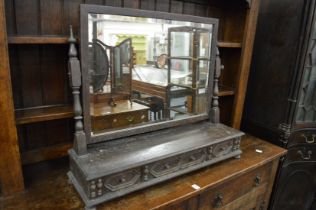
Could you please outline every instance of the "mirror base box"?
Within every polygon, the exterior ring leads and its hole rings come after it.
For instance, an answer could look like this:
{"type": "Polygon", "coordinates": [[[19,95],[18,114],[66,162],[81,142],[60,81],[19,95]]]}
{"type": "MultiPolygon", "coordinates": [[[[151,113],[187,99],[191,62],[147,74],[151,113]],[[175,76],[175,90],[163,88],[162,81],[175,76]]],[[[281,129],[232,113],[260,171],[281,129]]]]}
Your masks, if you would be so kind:
{"type": "Polygon", "coordinates": [[[79,157],[73,149],[69,151],[70,159],[70,167],[71,171],[68,174],[69,178],[81,196],[87,207],[91,207],[101,203],[172,178],[232,157],[238,158],[241,154],[240,145],[240,140],[243,133],[239,131],[221,124],[213,124],[209,122],[202,122],[189,125],[128,137],[115,141],[111,141],[91,146],[88,153],[79,157]]]}

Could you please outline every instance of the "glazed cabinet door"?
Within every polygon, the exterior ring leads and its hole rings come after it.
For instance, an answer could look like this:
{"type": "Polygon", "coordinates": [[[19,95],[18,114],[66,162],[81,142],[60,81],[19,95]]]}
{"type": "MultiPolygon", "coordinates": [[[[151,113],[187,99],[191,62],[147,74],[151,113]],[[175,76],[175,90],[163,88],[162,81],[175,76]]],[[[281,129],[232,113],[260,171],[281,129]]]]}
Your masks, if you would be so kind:
{"type": "Polygon", "coordinates": [[[289,149],[287,158],[281,168],[281,172],[276,187],[275,195],[273,196],[273,200],[271,200],[270,209],[273,210],[315,210],[316,183],[316,147],[306,145],[302,145],[289,149]]]}
{"type": "Polygon", "coordinates": [[[307,52],[305,58],[303,73],[300,87],[300,91],[297,108],[295,120],[296,124],[316,124],[316,23],[316,15],[313,22],[311,26],[310,35],[307,52]]]}

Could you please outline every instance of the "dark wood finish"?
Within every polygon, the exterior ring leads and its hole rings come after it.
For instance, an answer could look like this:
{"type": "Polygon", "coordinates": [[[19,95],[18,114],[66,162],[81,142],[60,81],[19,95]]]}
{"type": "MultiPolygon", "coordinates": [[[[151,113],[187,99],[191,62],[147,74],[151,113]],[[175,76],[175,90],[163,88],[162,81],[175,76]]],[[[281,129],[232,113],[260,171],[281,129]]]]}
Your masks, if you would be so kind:
{"type": "Polygon", "coordinates": [[[63,144],[58,144],[42,148],[33,150],[30,150],[21,154],[22,158],[22,163],[23,165],[32,164],[46,160],[49,160],[59,158],[66,156],[69,149],[72,148],[73,144],[71,143],[61,143],[63,144]]]}
{"type": "Polygon", "coordinates": [[[255,43],[255,49],[251,68],[254,69],[250,75],[249,82],[250,87],[247,93],[246,108],[244,114],[244,120],[245,128],[249,128],[247,131],[253,130],[264,138],[279,142],[279,124],[286,123],[288,114],[287,107],[298,98],[297,96],[293,98],[291,92],[296,92],[293,83],[300,81],[294,76],[300,71],[298,66],[302,59],[299,53],[303,43],[298,40],[304,40],[304,33],[307,22],[305,14],[308,15],[305,8],[309,5],[308,1],[303,1],[295,2],[295,6],[289,0],[284,0],[275,6],[270,0],[262,4],[258,24],[258,30],[255,43]],[[285,27],[286,23],[291,27],[285,27]],[[269,13],[273,8],[273,12],[269,13]],[[288,12],[291,15],[287,16],[288,12]]]}
{"type": "Polygon", "coordinates": [[[71,106],[50,106],[46,107],[41,107],[35,108],[37,107],[26,109],[15,110],[16,124],[26,124],[30,123],[46,121],[59,119],[70,118],[74,116],[73,111],[73,107],[71,106]]]}
{"type": "Polygon", "coordinates": [[[11,44],[68,44],[68,37],[56,36],[9,36],[8,39],[8,43],[11,44]]]}
{"type": "Polygon", "coordinates": [[[285,208],[290,210],[303,209],[315,209],[312,205],[314,201],[314,190],[316,186],[315,183],[314,178],[316,174],[315,169],[316,165],[311,163],[310,165],[297,163],[296,164],[282,168],[282,172],[281,176],[283,177],[278,186],[278,197],[274,198],[279,200],[275,200],[274,209],[283,209],[285,208]],[[288,201],[294,199],[290,194],[295,194],[295,201],[290,206],[288,201]],[[304,188],[304,191],[300,190],[304,188]]]}
{"type": "Polygon", "coordinates": [[[23,190],[24,188],[23,177],[22,173],[20,156],[19,151],[19,147],[17,139],[17,133],[16,129],[14,125],[14,115],[13,102],[12,91],[10,81],[10,69],[8,57],[8,49],[6,43],[7,38],[4,11],[4,1],[2,0],[0,2],[0,43],[1,41],[0,50],[0,111],[1,115],[0,124],[0,154],[0,193],[6,196],[12,195],[12,194],[23,190]]]}
{"type": "Polygon", "coordinates": [[[243,129],[290,150],[281,163],[270,205],[271,210],[287,209],[289,210],[300,209],[304,210],[315,209],[316,200],[315,159],[316,149],[315,145],[316,135],[316,124],[315,111],[312,107],[315,103],[315,81],[311,75],[315,75],[315,64],[314,59],[316,50],[315,46],[316,0],[310,0],[295,2],[287,0],[282,0],[277,3],[269,0],[262,3],[258,24],[258,30],[255,42],[255,48],[252,65],[253,70],[250,77],[243,123],[243,129]]]}
{"type": "MultiPolygon", "coordinates": [[[[253,137],[249,136],[245,136],[242,140],[241,148],[243,152],[241,159],[232,159],[209,167],[174,179],[168,182],[143,190],[131,194],[121,199],[117,199],[101,205],[97,207],[98,210],[105,209],[198,209],[202,209],[202,203],[205,209],[209,209],[213,206],[214,193],[229,189],[228,194],[224,194],[224,204],[229,204],[224,209],[231,210],[235,209],[239,206],[243,209],[259,208],[263,201],[266,201],[262,209],[266,209],[270,194],[271,187],[278,162],[279,157],[285,153],[285,150],[253,137]],[[255,179],[257,175],[261,175],[261,181],[257,187],[255,179]],[[202,187],[196,190],[191,187],[192,183],[202,187]],[[254,149],[263,149],[263,154],[256,153],[254,149]],[[239,179],[245,182],[236,181],[239,179]]],[[[31,208],[35,208],[45,209],[49,208],[60,209],[83,209],[83,203],[72,186],[67,183],[67,178],[65,174],[68,169],[68,161],[49,162],[49,168],[54,170],[45,170],[41,168],[48,167],[42,163],[36,167],[30,166],[25,169],[27,177],[30,177],[30,186],[28,191],[22,194],[18,194],[13,197],[3,200],[1,205],[6,209],[16,209],[25,210],[31,208]]]]}
{"type": "Polygon", "coordinates": [[[240,128],[241,121],[243,109],[247,86],[248,77],[250,68],[253,45],[255,37],[256,27],[258,14],[259,10],[260,0],[251,0],[251,8],[247,12],[246,22],[244,30],[243,40],[243,44],[240,61],[239,72],[236,78],[236,91],[234,103],[233,108],[232,121],[231,123],[233,128],[240,128]]]}
{"type": "MultiPolygon", "coordinates": [[[[4,0],[7,31],[9,42],[9,56],[14,104],[15,109],[21,109],[52,105],[67,105],[72,103],[71,91],[68,84],[67,67],[67,56],[68,48],[65,37],[69,34],[69,24],[73,25],[75,36],[78,37],[79,27],[79,7],[80,3],[104,5],[119,7],[126,6],[148,10],[164,11],[182,14],[191,14],[204,17],[220,18],[219,33],[219,41],[220,54],[227,57],[221,60],[226,68],[222,73],[221,85],[229,87],[235,90],[237,84],[236,79],[240,71],[238,71],[242,59],[250,59],[249,55],[241,58],[242,50],[245,46],[246,39],[244,39],[246,31],[254,31],[253,27],[244,28],[251,19],[246,18],[246,14],[255,4],[248,5],[247,1],[241,0],[218,0],[189,2],[174,0],[163,1],[147,0],[134,0],[130,2],[121,0],[56,0],[50,0],[46,3],[35,0],[22,1],[4,0]]],[[[60,119],[28,124],[18,125],[18,137],[20,150],[24,152],[70,141],[72,137],[73,126],[69,119],[60,119]]],[[[222,122],[231,125],[232,113],[235,97],[231,92],[220,100],[222,122]]],[[[1,39],[1,43],[7,43],[1,39]]]]}

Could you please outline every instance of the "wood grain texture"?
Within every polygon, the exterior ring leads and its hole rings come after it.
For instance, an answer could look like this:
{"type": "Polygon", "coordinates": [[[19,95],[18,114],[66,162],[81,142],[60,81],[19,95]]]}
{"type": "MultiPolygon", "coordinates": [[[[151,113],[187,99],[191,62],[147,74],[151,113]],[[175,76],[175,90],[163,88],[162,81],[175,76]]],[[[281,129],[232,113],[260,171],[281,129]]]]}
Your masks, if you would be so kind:
{"type": "Polygon", "coordinates": [[[63,157],[67,155],[67,151],[72,147],[72,143],[64,143],[60,144],[57,144],[52,146],[28,151],[21,154],[22,158],[22,163],[23,165],[36,163],[41,161],[54,159],[63,157]]]}
{"type": "Polygon", "coordinates": [[[242,43],[238,42],[220,42],[222,41],[218,42],[218,47],[223,48],[240,48],[242,47],[242,43]]]}
{"type": "MultiPolygon", "coordinates": [[[[21,109],[40,106],[72,103],[70,91],[68,87],[67,66],[67,58],[68,46],[66,45],[69,25],[73,25],[74,31],[77,36],[80,23],[79,18],[79,5],[83,3],[96,4],[119,7],[127,7],[161,11],[219,18],[220,22],[219,30],[220,50],[224,57],[223,61],[226,68],[223,72],[222,84],[233,88],[233,91],[239,84],[243,84],[237,93],[241,95],[245,87],[243,80],[243,72],[247,72],[247,64],[250,59],[249,48],[252,43],[246,38],[246,34],[252,34],[253,27],[245,28],[245,16],[246,8],[244,2],[227,0],[223,1],[217,0],[205,1],[159,0],[135,0],[131,1],[121,0],[50,0],[46,1],[32,0],[25,1],[19,0],[5,0],[5,10],[9,39],[9,56],[15,109],[21,109]],[[238,71],[238,65],[241,68],[246,70],[238,71]],[[240,58],[242,53],[246,56],[240,58]]],[[[72,139],[72,125],[70,120],[66,119],[54,121],[49,115],[44,122],[18,125],[18,134],[21,151],[25,152],[68,141],[72,139]]],[[[239,112],[232,113],[234,97],[232,91],[224,91],[220,104],[222,119],[226,124],[230,124],[233,115],[237,114],[236,122],[243,108],[238,108],[239,112]]],[[[236,106],[243,102],[244,97],[237,96],[235,100],[236,106]]],[[[252,20],[252,26],[255,22],[248,14],[247,21],[252,20]]],[[[61,111],[58,115],[63,115],[61,111]]]]}
{"type": "Polygon", "coordinates": [[[239,70],[239,74],[237,75],[236,82],[237,82],[236,87],[236,94],[234,102],[232,120],[232,127],[239,129],[240,127],[245,98],[250,67],[254,41],[256,29],[258,13],[259,11],[260,0],[252,0],[251,6],[247,14],[245,27],[244,31],[243,44],[241,55],[239,70]]]}
{"type": "Polygon", "coordinates": [[[8,43],[11,44],[68,44],[68,37],[62,36],[9,36],[8,39],[8,43]]]}
{"type": "Polygon", "coordinates": [[[13,100],[11,86],[10,70],[8,56],[6,26],[4,14],[4,1],[0,0],[0,68],[0,111],[1,115],[0,122],[0,178],[1,189],[0,190],[4,196],[12,195],[12,194],[23,190],[24,186],[22,172],[21,167],[21,163],[17,138],[17,133],[14,121],[14,117],[13,100]]]}
{"type": "MultiPolygon", "coordinates": [[[[199,196],[203,193],[209,192],[216,193],[215,189],[224,189],[220,186],[237,190],[244,196],[238,197],[231,197],[234,202],[230,202],[226,209],[250,209],[261,200],[260,195],[264,194],[271,185],[273,178],[269,175],[274,173],[275,167],[270,167],[279,160],[277,159],[286,152],[285,150],[256,138],[249,136],[245,136],[242,140],[241,148],[243,152],[241,159],[231,159],[223,162],[191,173],[134,193],[98,206],[97,210],[135,209],[139,210],[146,209],[198,209],[200,200],[199,196]],[[262,183],[257,187],[253,187],[251,191],[241,192],[243,182],[235,186],[230,185],[236,180],[240,179],[245,180],[250,186],[253,181],[253,175],[260,171],[265,174],[262,183]],[[196,184],[202,188],[195,190],[190,185],[196,184]],[[254,149],[262,149],[263,153],[256,153],[254,149]],[[261,170],[268,168],[267,170],[261,170]]],[[[2,203],[4,209],[15,209],[24,210],[37,208],[38,209],[83,209],[83,203],[73,187],[67,183],[68,160],[67,162],[41,163],[42,168],[46,168],[46,171],[30,166],[26,170],[26,174],[29,179],[30,185],[29,190],[23,194],[18,194],[11,198],[3,200],[2,203]]],[[[213,197],[208,197],[208,203],[212,201],[213,197]]],[[[232,189],[230,196],[234,196],[232,189]]],[[[205,207],[210,208],[210,204],[205,207]]],[[[201,205],[199,209],[203,209],[201,205]]]]}
{"type": "Polygon", "coordinates": [[[41,107],[37,108],[25,109],[16,110],[15,112],[16,120],[16,124],[25,124],[39,122],[53,120],[66,118],[70,118],[74,116],[73,111],[73,107],[71,106],[50,106],[48,107],[41,107]]]}

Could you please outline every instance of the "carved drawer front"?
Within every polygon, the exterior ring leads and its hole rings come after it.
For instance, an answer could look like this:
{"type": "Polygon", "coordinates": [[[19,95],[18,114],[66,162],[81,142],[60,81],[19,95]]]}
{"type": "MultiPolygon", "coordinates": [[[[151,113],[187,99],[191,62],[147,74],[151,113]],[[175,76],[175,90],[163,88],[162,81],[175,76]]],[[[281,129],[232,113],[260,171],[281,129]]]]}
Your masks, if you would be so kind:
{"type": "Polygon", "coordinates": [[[245,209],[244,207],[250,207],[246,209],[255,209],[258,206],[259,198],[261,198],[266,191],[268,187],[268,183],[274,180],[270,180],[270,174],[272,167],[271,163],[269,163],[245,174],[240,177],[236,177],[229,181],[227,181],[216,187],[207,190],[201,194],[200,199],[200,209],[207,209],[214,210],[219,209],[224,210],[245,209]]]}
{"type": "Polygon", "coordinates": [[[164,159],[166,160],[159,161],[150,166],[150,172],[154,177],[158,177],[174,172],[179,170],[180,168],[181,158],[179,157],[171,157],[173,158],[164,159]]]}
{"type": "Polygon", "coordinates": [[[105,187],[110,190],[113,191],[117,191],[117,190],[131,186],[137,183],[140,179],[141,174],[140,169],[134,169],[132,170],[126,171],[121,173],[110,176],[105,178],[105,187]]]}
{"type": "Polygon", "coordinates": [[[286,157],[285,164],[295,161],[316,161],[316,144],[312,145],[304,144],[306,145],[301,145],[293,147],[289,149],[286,157]]]}
{"type": "Polygon", "coordinates": [[[92,180],[90,180],[88,186],[89,186],[89,190],[87,195],[91,198],[96,198],[101,196],[109,192],[110,191],[117,191],[124,188],[132,186],[135,184],[137,184],[140,179],[140,169],[133,169],[127,171],[112,175],[105,177],[92,180]]]}
{"type": "Polygon", "coordinates": [[[293,132],[293,135],[292,133],[289,141],[288,146],[289,147],[291,147],[298,144],[316,144],[316,129],[314,128],[312,129],[304,129],[293,132]]]}
{"type": "Polygon", "coordinates": [[[183,155],[181,159],[181,168],[185,168],[202,162],[205,160],[206,156],[206,155],[203,149],[199,149],[199,150],[194,151],[188,154],[183,155]]]}
{"type": "Polygon", "coordinates": [[[227,154],[231,152],[233,148],[233,142],[231,141],[226,141],[215,145],[213,148],[213,154],[215,157],[219,157],[227,154]]]}

